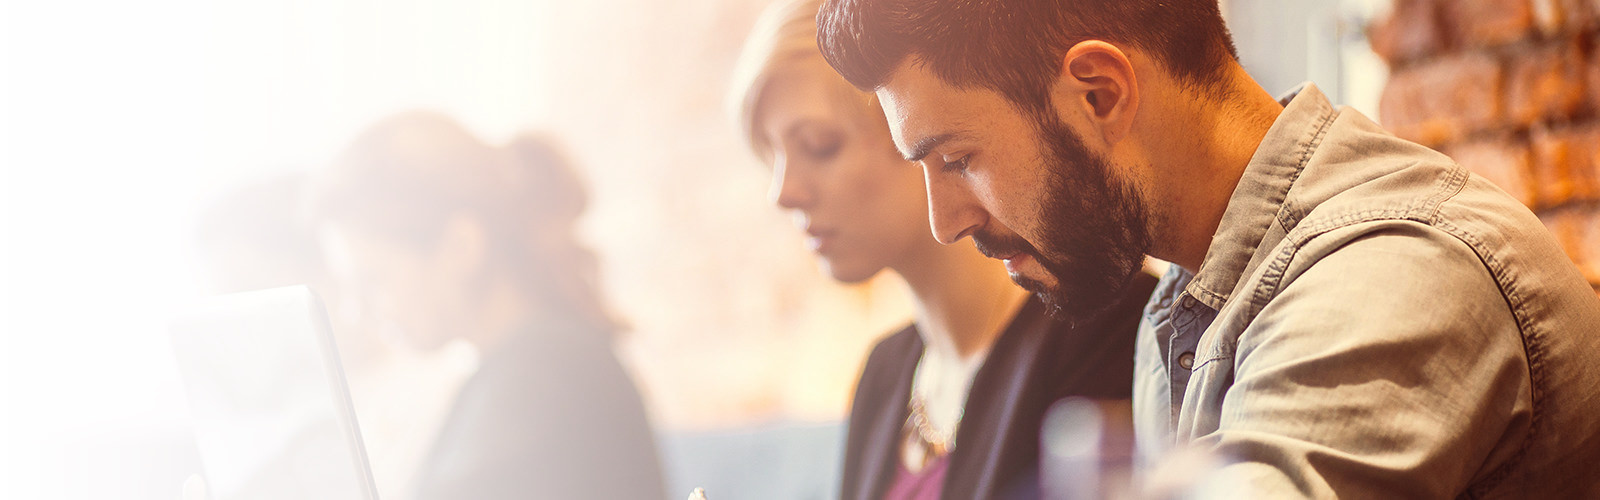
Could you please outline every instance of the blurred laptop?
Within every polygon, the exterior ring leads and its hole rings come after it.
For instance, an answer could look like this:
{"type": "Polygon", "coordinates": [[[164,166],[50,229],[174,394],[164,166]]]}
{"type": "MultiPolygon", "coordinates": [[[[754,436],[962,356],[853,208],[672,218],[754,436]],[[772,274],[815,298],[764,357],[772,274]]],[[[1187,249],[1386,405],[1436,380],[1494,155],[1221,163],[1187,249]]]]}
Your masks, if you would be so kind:
{"type": "Polygon", "coordinates": [[[325,308],[310,288],[298,286],[224,295],[207,300],[180,314],[170,325],[173,348],[185,384],[209,497],[213,500],[241,500],[307,498],[338,500],[377,500],[376,490],[325,308]]]}

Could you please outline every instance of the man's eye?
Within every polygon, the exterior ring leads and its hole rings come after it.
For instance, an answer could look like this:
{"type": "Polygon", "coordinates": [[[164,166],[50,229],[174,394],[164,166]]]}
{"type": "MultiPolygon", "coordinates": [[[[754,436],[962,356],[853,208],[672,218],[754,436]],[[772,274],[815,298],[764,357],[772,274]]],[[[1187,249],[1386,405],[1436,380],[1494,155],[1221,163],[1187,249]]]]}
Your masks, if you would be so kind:
{"type": "Polygon", "coordinates": [[[966,155],[957,159],[944,162],[942,169],[943,171],[955,173],[961,173],[966,171],[969,165],[971,155],[966,155]]]}

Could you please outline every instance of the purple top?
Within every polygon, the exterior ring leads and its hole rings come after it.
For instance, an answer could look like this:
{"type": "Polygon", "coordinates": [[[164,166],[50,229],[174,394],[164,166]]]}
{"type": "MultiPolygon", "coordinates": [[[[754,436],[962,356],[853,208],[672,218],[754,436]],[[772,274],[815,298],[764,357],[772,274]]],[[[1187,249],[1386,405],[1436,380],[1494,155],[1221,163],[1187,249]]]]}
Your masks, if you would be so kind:
{"type": "Polygon", "coordinates": [[[911,472],[903,463],[898,464],[896,476],[885,495],[883,500],[939,500],[949,463],[949,455],[945,454],[930,461],[919,472],[911,472]]]}

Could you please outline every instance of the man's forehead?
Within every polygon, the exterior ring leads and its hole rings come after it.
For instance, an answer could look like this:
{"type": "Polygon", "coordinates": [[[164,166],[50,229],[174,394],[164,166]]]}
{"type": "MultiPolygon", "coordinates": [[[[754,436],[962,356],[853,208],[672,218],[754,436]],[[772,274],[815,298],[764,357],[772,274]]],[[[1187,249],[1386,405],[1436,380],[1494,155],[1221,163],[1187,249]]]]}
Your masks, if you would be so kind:
{"type": "Polygon", "coordinates": [[[900,100],[887,86],[877,90],[876,94],[890,130],[891,137],[897,147],[904,151],[904,140],[908,119],[905,107],[900,100]]]}
{"type": "Polygon", "coordinates": [[[891,72],[877,91],[877,95],[887,108],[892,107],[902,112],[920,112],[919,105],[924,102],[936,99],[954,89],[945,83],[914,58],[908,58],[891,72]]]}
{"type": "Polygon", "coordinates": [[[930,136],[952,133],[965,121],[965,106],[958,99],[964,92],[940,79],[914,58],[907,58],[890,76],[876,94],[887,119],[893,140],[902,153],[911,153],[910,147],[930,136]]]}

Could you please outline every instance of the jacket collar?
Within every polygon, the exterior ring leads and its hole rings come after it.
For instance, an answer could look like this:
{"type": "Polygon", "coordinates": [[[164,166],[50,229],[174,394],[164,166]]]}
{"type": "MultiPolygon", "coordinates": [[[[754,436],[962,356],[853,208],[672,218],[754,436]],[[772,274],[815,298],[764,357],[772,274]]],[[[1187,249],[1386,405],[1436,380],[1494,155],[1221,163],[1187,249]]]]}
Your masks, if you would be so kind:
{"type": "Polygon", "coordinates": [[[1306,83],[1280,100],[1286,107],[1273,124],[1252,157],[1230,199],[1201,266],[1186,288],[1190,295],[1211,308],[1220,310],[1231,297],[1237,284],[1258,266],[1267,253],[1283,239],[1287,231],[1280,215],[1290,190],[1312,156],[1337,112],[1327,98],[1314,84],[1306,83]]]}

